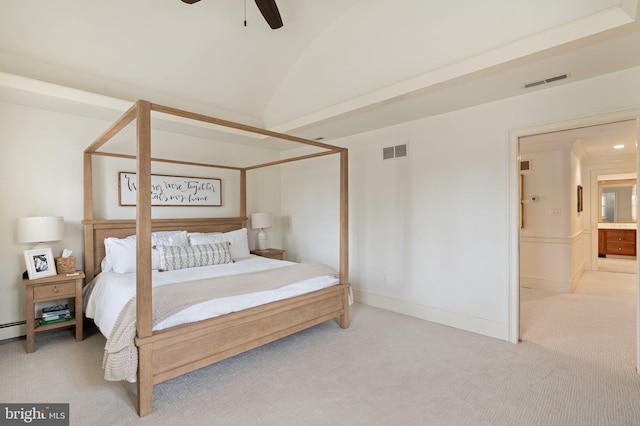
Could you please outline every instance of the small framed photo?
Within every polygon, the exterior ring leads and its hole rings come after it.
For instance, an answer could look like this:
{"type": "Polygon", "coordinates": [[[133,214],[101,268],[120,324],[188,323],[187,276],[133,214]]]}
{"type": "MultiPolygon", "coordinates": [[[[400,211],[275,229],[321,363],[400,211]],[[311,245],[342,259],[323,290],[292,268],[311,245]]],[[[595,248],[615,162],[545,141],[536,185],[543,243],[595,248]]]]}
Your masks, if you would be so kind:
{"type": "Polygon", "coordinates": [[[52,276],[56,275],[57,273],[51,248],[36,248],[38,249],[26,250],[24,251],[25,261],[29,278],[30,280],[52,276]]]}

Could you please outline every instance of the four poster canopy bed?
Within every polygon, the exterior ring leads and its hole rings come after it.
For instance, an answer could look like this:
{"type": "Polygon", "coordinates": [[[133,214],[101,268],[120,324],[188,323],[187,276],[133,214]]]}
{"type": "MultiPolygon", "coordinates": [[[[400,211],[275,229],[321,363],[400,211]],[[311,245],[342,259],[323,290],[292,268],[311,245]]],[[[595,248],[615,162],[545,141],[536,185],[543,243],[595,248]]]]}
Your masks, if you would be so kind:
{"type": "Polygon", "coordinates": [[[343,329],[349,326],[348,232],[348,151],[343,148],[155,104],[139,100],[86,149],[84,155],[84,260],[88,294],[86,314],[94,320],[107,339],[105,350],[105,375],[106,379],[137,381],[138,415],[143,416],[151,414],[154,385],[335,318],[343,329]],[[296,264],[249,255],[246,234],[247,219],[246,176],[251,170],[332,154],[340,155],[340,252],[339,273],[322,264],[296,264]],[[322,148],[320,152],[279,161],[245,167],[197,163],[151,157],[151,111],[322,148]],[[238,170],[240,194],[239,216],[222,218],[151,219],[151,162],[162,162],[238,170]],[[93,156],[102,156],[135,159],[137,177],[136,218],[128,220],[94,219],[93,174],[93,156]],[[136,125],[136,155],[126,155],[97,151],[109,140],[134,121],[136,125]],[[107,313],[108,308],[114,307],[116,313],[107,313]]]}

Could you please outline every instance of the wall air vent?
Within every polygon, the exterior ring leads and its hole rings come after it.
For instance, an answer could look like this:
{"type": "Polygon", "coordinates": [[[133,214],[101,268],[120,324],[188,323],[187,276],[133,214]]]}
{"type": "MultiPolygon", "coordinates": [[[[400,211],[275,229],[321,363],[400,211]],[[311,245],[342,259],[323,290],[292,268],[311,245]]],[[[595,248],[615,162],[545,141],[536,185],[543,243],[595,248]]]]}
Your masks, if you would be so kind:
{"type": "Polygon", "coordinates": [[[535,81],[523,84],[523,87],[527,89],[541,85],[550,83],[568,78],[570,75],[570,73],[566,73],[564,74],[563,74],[535,81]]]}
{"type": "Polygon", "coordinates": [[[523,172],[527,172],[531,170],[531,161],[529,160],[524,160],[520,162],[520,171],[523,172]]]}
{"type": "Polygon", "coordinates": [[[407,145],[405,144],[401,144],[403,145],[398,145],[394,147],[395,155],[396,158],[402,157],[406,157],[407,155],[407,145]]]}
{"type": "Polygon", "coordinates": [[[387,160],[397,158],[407,157],[408,153],[407,144],[398,145],[383,148],[383,160],[387,160]]]}
{"type": "Polygon", "coordinates": [[[383,160],[386,160],[395,158],[394,147],[387,147],[383,148],[383,160]]]}

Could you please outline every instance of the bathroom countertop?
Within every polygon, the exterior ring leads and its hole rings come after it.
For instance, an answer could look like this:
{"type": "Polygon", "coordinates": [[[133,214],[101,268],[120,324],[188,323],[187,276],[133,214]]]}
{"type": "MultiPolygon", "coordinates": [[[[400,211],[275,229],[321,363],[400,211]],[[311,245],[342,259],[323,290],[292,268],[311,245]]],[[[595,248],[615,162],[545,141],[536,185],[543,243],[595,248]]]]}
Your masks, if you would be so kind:
{"type": "Polygon", "coordinates": [[[598,229],[633,229],[633,230],[637,229],[637,224],[635,223],[598,223],[598,229]]]}

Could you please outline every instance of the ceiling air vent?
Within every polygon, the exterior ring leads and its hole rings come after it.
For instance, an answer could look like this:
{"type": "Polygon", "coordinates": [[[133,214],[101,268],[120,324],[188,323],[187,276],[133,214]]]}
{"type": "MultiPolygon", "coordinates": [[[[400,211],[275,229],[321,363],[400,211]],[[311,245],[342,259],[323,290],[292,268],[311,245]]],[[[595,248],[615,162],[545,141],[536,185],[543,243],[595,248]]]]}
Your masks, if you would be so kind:
{"type": "Polygon", "coordinates": [[[550,83],[568,78],[571,75],[568,73],[567,73],[555,76],[546,78],[539,80],[527,83],[524,84],[523,87],[528,89],[529,88],[535,87],[541,85],[550,83]]]}
{"type": "Polygon", "coordinates": [[[407,157],[408,155],[407,144],[398,145],[383,148],[383,160],[387,160],[397,158],[407,157]]]}

